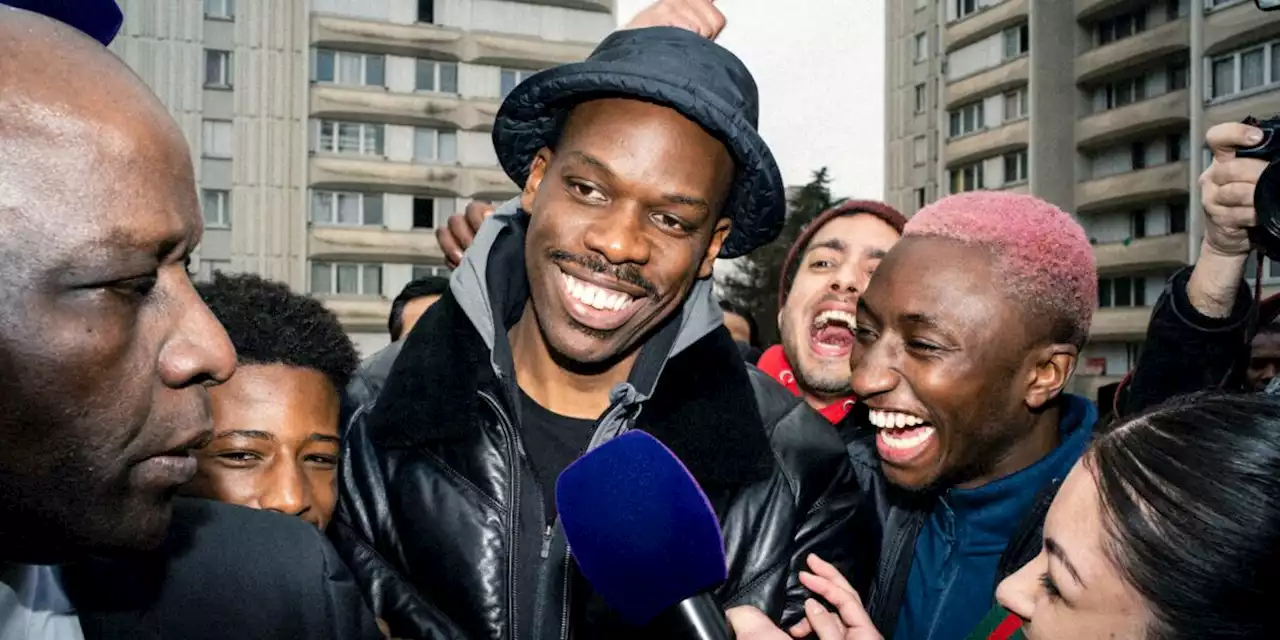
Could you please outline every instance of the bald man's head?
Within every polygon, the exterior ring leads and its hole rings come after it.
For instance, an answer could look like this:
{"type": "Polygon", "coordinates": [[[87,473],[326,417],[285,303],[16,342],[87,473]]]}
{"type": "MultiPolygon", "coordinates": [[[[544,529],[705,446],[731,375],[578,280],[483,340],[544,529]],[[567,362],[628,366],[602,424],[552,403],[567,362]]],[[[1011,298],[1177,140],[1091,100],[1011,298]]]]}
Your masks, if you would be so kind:
{"type": "Polygon", "coordinates": [[[210,421],[205,383],[226,380],[235,366],[228,337],[191,286],[184,264],[201,237],[202,226],[188,150],[175,124],[145,85],[105,48],[78,32],[40,16],[14,9],[0,9],[0,487],[0,513],[20,515],[0,520],[0,561],[61,562],[78,555],[154,545],[163,538],[170,516],[169,496],[196,470],[188,451],[207,439],[210,421]]]}

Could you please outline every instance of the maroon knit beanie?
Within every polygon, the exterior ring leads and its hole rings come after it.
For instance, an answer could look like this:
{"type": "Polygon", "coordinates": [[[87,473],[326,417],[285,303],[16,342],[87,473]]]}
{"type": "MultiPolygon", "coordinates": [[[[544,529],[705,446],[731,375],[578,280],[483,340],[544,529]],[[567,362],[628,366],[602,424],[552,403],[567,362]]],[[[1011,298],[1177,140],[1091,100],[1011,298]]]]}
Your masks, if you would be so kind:
{"type": "Polygon", "coordinates": [[[830,221],[836,218],[859,214],[872,215],[888,224],[901,234],[908,219],[896,209],[882,202],[866,200],[849,200],[820,214],[806,226],[790,249],[783,264],[778,297],[778,309],[782,310],[794,276],[794,268],[796,263],[804,253],[813,236],[830,221]]]}

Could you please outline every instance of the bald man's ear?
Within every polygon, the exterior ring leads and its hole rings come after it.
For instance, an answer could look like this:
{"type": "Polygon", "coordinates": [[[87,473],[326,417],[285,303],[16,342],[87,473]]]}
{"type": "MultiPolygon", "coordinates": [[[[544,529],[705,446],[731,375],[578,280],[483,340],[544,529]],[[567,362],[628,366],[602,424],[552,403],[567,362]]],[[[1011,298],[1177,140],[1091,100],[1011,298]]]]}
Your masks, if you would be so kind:
{"type": "Polygon", "coordinates": [[[1030,356],[1033,360],[1031,369],[1027,377],[1028,386],[1025,396],[1025,403],[1031,410],[1038,410],[1060,395],[1074,372],[1079,356],[1079,350],[1076,346],[1068,344],[1051,344],[1038,349],[1030,356]]]}
{"type": "Polygon", "coordinates": [[[545,174],[554,157],[554,153],[548,148],[544,147],[538,151],[531,162],[530,174],[524,186],[521,197],[521,208],[526,212],[532,212],[532,205],[545,174]]]}
{"type": "Polygon", "coordinates": [[[731,229],[732,223],[729,217],[720,217],[716,222],[713,230],[710,244],[699,268],[698,274],[698,278],[706,278],[711,276],[713,272],[714,263],[719,255],[722,246],[731,229]]]}

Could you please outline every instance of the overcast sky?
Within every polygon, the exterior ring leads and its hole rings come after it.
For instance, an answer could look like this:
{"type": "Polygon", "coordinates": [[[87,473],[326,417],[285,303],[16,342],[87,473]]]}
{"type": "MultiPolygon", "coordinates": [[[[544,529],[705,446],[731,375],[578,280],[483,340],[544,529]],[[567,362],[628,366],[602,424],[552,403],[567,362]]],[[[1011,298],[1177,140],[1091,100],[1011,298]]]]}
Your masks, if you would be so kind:
{"type": "MultiPolygon", "coordinates": [[[[717,0],[717,5],[726,16],[729,25],[717,41],[740,57],[751,70],[759,86],[761,98],[761,132],[775,154],[787,184],[804,184],[814,170],[827,165],[833,178],[835,196],[881,199],[884,187],[884,0],[717,0]]],[[[617,0],[619,25],[625,23],[652,0],[617,0]]]]}

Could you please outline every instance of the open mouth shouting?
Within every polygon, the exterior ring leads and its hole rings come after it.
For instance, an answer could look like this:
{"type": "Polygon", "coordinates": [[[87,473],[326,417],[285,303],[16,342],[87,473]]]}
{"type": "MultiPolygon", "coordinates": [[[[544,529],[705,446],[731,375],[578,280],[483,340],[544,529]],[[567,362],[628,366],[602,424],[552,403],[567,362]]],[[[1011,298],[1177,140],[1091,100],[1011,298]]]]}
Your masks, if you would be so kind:
{"type": "Polygon", "coordinates": [[[569,315],[577,322],[587,328],[599,331],[611,331],[620,327],[633,317],[640,308],[644,293],[636,288],[597,274],[572,275],[561,267],[561,292],[569,315]]]}
{"type": "Polygon", "coordinates": [[[853,312],[843,309],[820,309],[815,315],[810,328],[810,347],[814,354],[822,358],[845,359],[849,358],[855,338],[854,329],[856,324],[853,312]]]}
{"type": "Polygon", "coordinates": [[[869,414],[869,422],[877,429],[876,442],[877,448],[882,460],[897,465],[906,465],[920,458],[936,440],[936,430],[930,423],[918,416],[900,411],[870,409],[869,414]]]}

